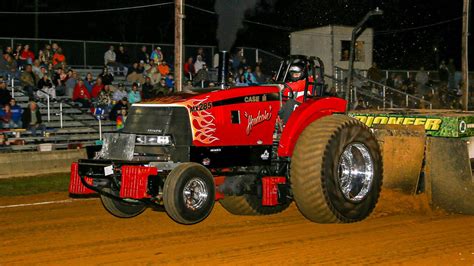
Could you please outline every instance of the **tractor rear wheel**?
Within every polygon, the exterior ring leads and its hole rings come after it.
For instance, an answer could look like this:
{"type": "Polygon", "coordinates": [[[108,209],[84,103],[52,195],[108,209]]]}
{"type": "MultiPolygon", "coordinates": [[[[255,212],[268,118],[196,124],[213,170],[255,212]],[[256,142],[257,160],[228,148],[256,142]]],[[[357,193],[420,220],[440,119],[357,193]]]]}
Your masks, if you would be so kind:
{"type": "Polygon", "coordinates": [[[182,163],[173,169],[168,175],[165,181],[163,191],[163,198],[165,210],[170,217],[177,222],[183,224],[194,224],[203,220],[209,215],[213,208],[215,199],[215,186],[213,176],[204,166],[196,163],[182,163]]]}
{"type": "Polygon", "coordinates": [[[246,194],[242,196],[228,196],[218,202],[230,213],[236,215],[269,215],[279,213],[287,209],[291,202],[290,202],[275,206],[262,206],[261,201],[263,201],[255,195],[246,194]]]}
{"type": "MultiPolygon", "coordinates": [[[[146,209],[146,205],[142,203],[135,203],[137,204],[128,203],[105,196],[101,194],[101,201],[104,207],[108,212],[117,217],[122,218],[131,218],[136,216],[142,213],[146,209]]],[[[106,192],[119,197],[119,191],[111,188],[104,188],[103,190],[106,192]]]]}
{"type": "Polygon", "coordinates": [[[331,115],[317,120],[310,124],[300,135],[295,147],[291,163],[291,183],[295,201],[301,213],[309,220],[320,223],[348,223],[363,220],[372,212],[378,200],[382,183],[382,160],[379,146],[375,137],[367,127],[357,120],[344,115],[331,115]]]}

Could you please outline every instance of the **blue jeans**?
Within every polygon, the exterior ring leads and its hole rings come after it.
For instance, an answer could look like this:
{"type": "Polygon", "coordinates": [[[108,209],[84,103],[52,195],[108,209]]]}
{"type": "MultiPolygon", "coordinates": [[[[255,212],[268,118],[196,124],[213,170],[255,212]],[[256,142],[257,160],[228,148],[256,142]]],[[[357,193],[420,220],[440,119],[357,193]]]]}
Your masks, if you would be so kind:
{"type": "Polygon", "coordinates": [[[28,126],[27,130],[31,131],[33,137],[37,136],[37,132],[38,130],[40,131],[40,135],[43,136],[44,134],[45,129],[46,129],[44,125],[40,124],[35,124],[37,125],[32,125],[28,126]]]}

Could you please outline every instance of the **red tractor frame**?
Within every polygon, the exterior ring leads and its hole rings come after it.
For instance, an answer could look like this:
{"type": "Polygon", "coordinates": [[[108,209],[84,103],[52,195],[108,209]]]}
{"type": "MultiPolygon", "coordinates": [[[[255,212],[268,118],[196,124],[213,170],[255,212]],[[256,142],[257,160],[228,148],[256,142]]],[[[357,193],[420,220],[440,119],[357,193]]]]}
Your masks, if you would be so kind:
{"type": "Polygon", "coordinates": [[[325,96],[324,71],[323,63],[318,58],[302,56],[290,56],[282,61],[274,84],[243,87],[203,89],[195,93],[181,93],[132,106],[123,131],[105,136],[102,149],[94,159],[81,160],[72,166],[70,193],[75,194],[98,192],[107,211],[118,217],[133,217],[141,213],[148,207],[163,207],[171,218],[182,224],[193,224],[201,221],[209,215],[216,200],[233,215],[267,215],[284,211],[294,200],[303,215],[310,220],[318,223],[353,222],[366,218],[373,210],[379,197],[382,181],[382,161],[378,144],[372,132],[363,124],[345,114],[346,103],[343,99],[325,96]],[[303,66],[301,79],[295,80],[291,78],[293,65],[303,66]]]}

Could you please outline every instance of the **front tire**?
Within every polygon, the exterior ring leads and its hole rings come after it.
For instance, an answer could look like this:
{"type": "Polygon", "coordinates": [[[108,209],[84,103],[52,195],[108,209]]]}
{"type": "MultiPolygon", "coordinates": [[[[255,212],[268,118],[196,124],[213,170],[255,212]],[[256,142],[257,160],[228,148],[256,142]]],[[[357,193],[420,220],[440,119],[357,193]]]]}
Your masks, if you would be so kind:
{"type": "MultiPolygon", "coordinates": [[[[121,201],[102,195],[101,196],[101,201],[104,207],[108,212],[117,217],[122,218],[131,218],[136,216],[140,214],[145,211],[146,205],[142,203],[132,204],[121,201]]],[[[110,194],[118,196],[120,192],[111,188],[103,188],[104,192],[110,193],[110,194]]]]}
{"type": "Polygon", "coordinates": [[[196,163],[183,163],[174,168],[168,175],[165,181],[163,192],[164,207],[168,215],[177,222],[183,224],[194,224],[203,220],[209,215],[213,208],[215,199],[215,188],[213,176],[204,166],[196,163]]]}
{"type": "Polygon", "coordinates": [[[313,122],[302,132],[296,144],[291,162],[291,182],[295,201],[301,213],[309,220],[319,223],[348,223],[363,220],[372,212],[378,200],[382,183],[382,160],[379,146],[375,137],[367,127],[357,120],[344,115],[332,115],[324,117],[313,122]]]}

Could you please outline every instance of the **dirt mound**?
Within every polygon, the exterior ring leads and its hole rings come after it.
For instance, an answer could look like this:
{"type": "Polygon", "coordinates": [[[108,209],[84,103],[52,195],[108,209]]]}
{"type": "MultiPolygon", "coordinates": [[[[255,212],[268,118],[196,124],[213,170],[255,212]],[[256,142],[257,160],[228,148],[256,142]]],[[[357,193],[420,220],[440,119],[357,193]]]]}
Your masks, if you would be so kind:
{"type": "Polygon", "coordinates": [[[428,198],[426,194],[412,195],[408,195],[398,191],[390,189],[383,189],[374,213],[371,217],[379,217],[390,216],[400,214],[412,214],[435,215],[444,215],[445,213],[439,210],[432,210],[428,198]]]}

